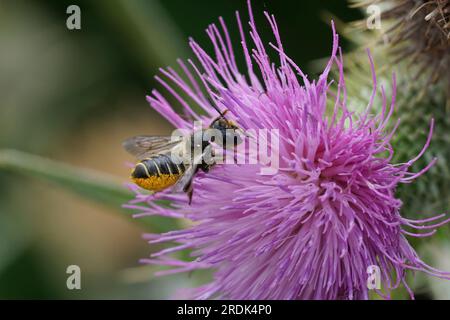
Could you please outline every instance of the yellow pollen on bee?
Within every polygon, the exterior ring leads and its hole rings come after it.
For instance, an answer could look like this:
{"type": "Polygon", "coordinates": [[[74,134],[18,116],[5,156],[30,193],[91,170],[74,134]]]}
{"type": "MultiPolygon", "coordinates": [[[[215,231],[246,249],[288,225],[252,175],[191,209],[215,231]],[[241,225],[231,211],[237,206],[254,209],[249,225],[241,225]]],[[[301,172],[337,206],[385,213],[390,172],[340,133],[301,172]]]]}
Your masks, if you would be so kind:
{"type": "Polygon", "coordinates": [[[148,178],[132,178],[132,179],[134,183],[142,188],[153,191],[160,191],[165,189],[173,185],[178,181],[179,177],[179,175],[175,174],[169,175],[171,174],[163,174],[155,176],[151,176],[148,178]]]}

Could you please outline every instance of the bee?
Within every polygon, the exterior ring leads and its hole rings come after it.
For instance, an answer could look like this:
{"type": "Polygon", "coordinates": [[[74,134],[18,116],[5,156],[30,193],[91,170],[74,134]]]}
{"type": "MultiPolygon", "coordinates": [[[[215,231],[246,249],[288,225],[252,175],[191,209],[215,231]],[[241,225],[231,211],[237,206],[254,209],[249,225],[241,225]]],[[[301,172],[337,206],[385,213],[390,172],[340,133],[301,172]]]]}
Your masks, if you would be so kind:
{"type": "Polygon", "coordinates": [[[225,149],[228,141],[233,141],[234,146],[242,142],[238,132],[243,132],[233,121],[226,119],[225,115],[227,111],[223,112],[216,108],[220,115],[212,121],[208,128],[218,130],[222,139],[215,139],[215,136],[209,136],[204,129],[195,130],[188,135],[174,139],[174,137],[168,136],[135,136],[124,141],[123,146],[125,150],[136,157],[138,161],[131,172],[131,180],[137,185],[145,189],[157,192],[172,187],[172,192],[185,192],[188,196],[189,204],[191,204],[193,192],[193,186],[192,182],[195,176],[198,171],[208,172],[215,164],[213,161],[205,161],[205,155],[215,156],[212,143],[216,143],[225,149]],[[199,148],[201,152],[194,153],[195,147],[199,148]],[[196,141],[201,141],[200,144],[196,141]]]}

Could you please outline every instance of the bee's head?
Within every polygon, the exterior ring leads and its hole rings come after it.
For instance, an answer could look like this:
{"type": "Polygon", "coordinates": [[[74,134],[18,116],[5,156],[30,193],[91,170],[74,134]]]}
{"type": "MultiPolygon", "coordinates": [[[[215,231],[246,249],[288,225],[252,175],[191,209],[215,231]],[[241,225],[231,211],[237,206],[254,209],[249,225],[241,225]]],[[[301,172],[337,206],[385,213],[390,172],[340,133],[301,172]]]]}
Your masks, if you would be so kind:
{"type": "Polygon", "coordinates": [[[216,129],[221,131],[224,130],[238,130],[239,128],[233,121],[229,120],[222,116],[220,116],[214,120],[210,126],[211,128],[216,129]]]}
{"type": "Polygon", "coordinates": [[[226,111],[223,113],[211,123],[210,128],[217,130],[221,133],[222,137],[222,141],[213,141],[223,146],[227,146],[227,142],[235,145],[240,144],[242,141],[238,131],[242,131],[233,121],[229,120],[224,117],[226,111]]]}

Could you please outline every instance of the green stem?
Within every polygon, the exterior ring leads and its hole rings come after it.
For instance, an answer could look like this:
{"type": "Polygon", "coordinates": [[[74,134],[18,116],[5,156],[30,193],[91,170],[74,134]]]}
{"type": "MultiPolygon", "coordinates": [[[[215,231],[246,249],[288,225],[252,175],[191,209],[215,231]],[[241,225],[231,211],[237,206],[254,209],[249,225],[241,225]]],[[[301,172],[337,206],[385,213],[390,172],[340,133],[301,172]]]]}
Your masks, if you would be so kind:
{"type": "MultiPolygon", "coordinates": [[[[0,150],[0,170],[8,171],[17,174],[21,174],[27,176],[31,176],[57,184],[63,187],[67,190],[75,193],[85,198],[115,208],[114,212],[120,212],[122,217],[124,212],[130,214],[132,211],[123,209],[122,205],[126,203],[133,198],[133,194],[125,188],[119,179],[115,177],[104,173],[89,169],[77,167],[20,151],[7,149],[0,150]]],[[[158,217],[135,219],[128,217],[129,220],[135,221],[154,232],[162,232],[179,228],[176,221],[168,218],[158,217]]]]}

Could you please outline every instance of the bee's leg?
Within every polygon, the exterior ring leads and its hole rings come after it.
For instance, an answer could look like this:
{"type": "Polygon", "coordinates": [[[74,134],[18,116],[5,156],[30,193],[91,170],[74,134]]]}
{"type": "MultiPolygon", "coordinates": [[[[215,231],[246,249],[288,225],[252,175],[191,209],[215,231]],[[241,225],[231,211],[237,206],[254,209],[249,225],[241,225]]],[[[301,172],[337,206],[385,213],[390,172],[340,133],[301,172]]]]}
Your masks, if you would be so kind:
{"type": "Polygon", "coordinates": [[[200,166],[195,165],[195,170],[194,172],[183,188],[183,192],[187,193],[189,201],[189,205],[190,205],[192,201],[193,189],[193,178],[200,168],[200,166]]]}
{"type": "Polygon", "coordinates": [[[193,193],[193,186],[192,179],[184,189],[184,192],[187,194],[188,198],[188,204],[191,205],[193,193]]]}
{"type": "Polygon", "coordinates": [[[203,172],[208,173],[211,168],[215,163],[210,163],[212,164],[204,164],[200,167],[203,172]]]}
{"type": "Polygon", "coordinates": [[[185,191],[188,197],[188,203],[190,206],[192,202],[193,190],[193,185],[191,181],[187,187],[186,187],[184,191],[185,191]]]}
{"type": "Polygon", "coordinates": [[[193,192],[193,188],[192,188],[187,192],[188,198],[188,204],[191,205],[192,201],[193,192]]]}
{"type": "Polygon", "coordinates": [[[202,162],[200,166],[199,167],[203,172],[208,173],[211,167],[215,165],[215,161],[214,160],[215,154],[214,149],[210,149],[211,155],[211,157],[208,162],[204,160],[202,160],[202,162]]]}
{"type": "MultiPolygon", "coordinates": [[[[234,163],[232,164],[237,164],[237,146],[235,145],[233,149],[233,159],[234,163]]],[[[226,152],[227,151],[225,147],[223,150],[223,153],[228,155],[226,152]]]]}
{"type": "Polygon", "coordinates": [[[207,163],[203,162],[201,166],[200,167],[200,168],[203,172],[208,173],[211,168],[216,164],[215,161],[210,162],[212,163],[207,163]]]}

